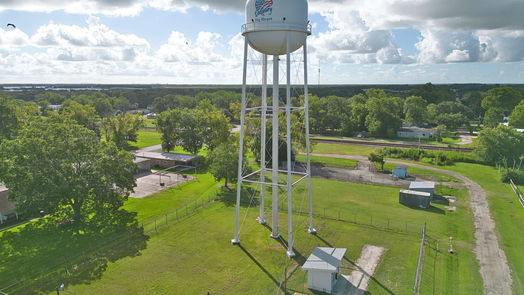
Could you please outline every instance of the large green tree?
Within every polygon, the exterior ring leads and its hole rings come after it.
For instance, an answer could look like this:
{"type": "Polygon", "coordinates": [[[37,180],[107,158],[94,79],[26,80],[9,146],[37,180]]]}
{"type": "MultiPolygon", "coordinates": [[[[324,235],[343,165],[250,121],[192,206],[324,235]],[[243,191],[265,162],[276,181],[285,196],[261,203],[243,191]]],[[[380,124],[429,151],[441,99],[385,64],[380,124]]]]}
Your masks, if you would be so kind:
{"type": "Polygon", "coordinates": [[[401,117],[403,108],[403,104],[402,99],[395,97],[371,97],[366,103],[366,107],[368,111],[366,119],[366,127],[374,136],[389,137],[394,137],[397,130],[401,127],[402,123],[401,117]]]}
{"type": "Polygon", "coordinates": [[[0,142],[5,139],[11,139],[16,137],[20,129],[22,129],[25,124],[30,121],[30,119],[39,114],[38,109],[36,105],[32,103],[28,103],[23,101],[11,99],[0,97],[0,142]]]}
{"type": "Polygon", "coordinates": [[[74,121],[78,124],[83,126],[91,130],[96,131],[98,127],[96,123],[96,111],[94,107],[90,105],[84,105],[77,102],[73,100],[67,100],[63,105],[62,112],[61,110],[61,115],[74,121]]]}
{"type": "Polygon", "coordinates": [[[134,142],[138,141],[138,130],[144,126],[144,121],[143,117],[137,114],[136,115],[130,114],[124,114],[122,115],[117,115],[113,117],[105,118],[102,122],[102,129],[104,134],[107,141],[111,141],[115,143],[118,148],[123,149],[127,147],[129,141],[134,142]]]}
{"type": "Polygon", "coordinates": [[[468,118],[472,115],[471,111],[465,106],[459,102],[445,101],[437,105],[435,104],[429,104],[427,107],[427,116],[429,124],[438,125],[444,125],[448,130],[452,131],[456,130],[460,126],[469,124],[468,118]]]}
{"type": "Polygon", "coordinates": [[[408,125],[415,126],[419,126],[426,122],[426,111],[427,101],[421,97],[417,96],[409,96],[404,102],[404,111],[405,121],[408,125]]]}
{"type": "Polygon", "coordinates": [[[127,198],[128,193],[136,186],[133,176],[136,167],[131,154],[118,149],[112,144],[101,142],[94,132],[72,122],[58,123],[51,120],[36,120],[23,129],[16,139],[3,142],[0,146],[0,178],[10,190],[10,196],[16,203],[20,211],[29,213],[37,210],[71,219],[78,223],[88,222],[117,212],[127,198]]]}
{"type": "MultiPolygon", "coordinates": [[[[208,157],[209,165],[211,173],[217,181],[224,179],[224,186],[228,189],[228,183],[236,180],[238,176],[238,152],[239,154],[238,140],[231,139],[218,145],[216,148],[209,152],[208,157]]],[[[245,165],[245,157],[244,159],[244,167],[245,165]]]]}
{"type": "Polygon", "coordinates": [[[187,151],[196,155],[202,148],[206,140],[207,123],[205,113],[205,111],[200,109],[174,109],[160,114],[157,119],[157,128],[162,134],[162,148],[168,151],[173,149],[178,145],[183,147],[187,151]]]}
{"type": "Polygon", "coordinates": [[[500,123],[502,123],[504,116],[502,109],[497,107],[491,107],[486,111],[483,119],[483,123],[485,127],[493,128],[497,127],[500,123]]]}
{"type": "Polygon", "coordinates": [[[486,128],[480,132],[475,150],[476,154],[483,160],[489,163],[503,165],[507,167],[512,165],[520,161],[520,159],[524,154],[524,133],[517,132],[517,131],[510,127],[504,126],[499,126],[495,128],[486,128]]]}
{"type": "Polygon", "coordinates": [[[15,105],[9,102],[7,99],[0,97],[0,142],[5,139],[11,139],[17,134],[20,127],[20,123],[16,115],[15,105]]]}
{"type": "Polygon", "coordinates": [[[169,152],[175,148],[178,144],[179,137],[178,136],[178,127],[180,119],[180,111],[173,110],[160,113],[157,118],[157,130],[161,133],[162,149],[169,152]]]}
{"type": "Polygon", "coordinates": [[[509,118],[509,124],[514,127],[517,128],[524,128],[524,100],[522,100],[514,109],[509,118]]]}
{"type": "Polygon", "coordinates": [[[209,111],[204,111],[205,128],[204,135],[204,143],[208,148],[212,150],[223,142],[227,141],[230,135],[231,129],[231,125],[229,121],[229,118],[225,116],[223,112],[219,110],[211,110],[209,111]]]}
{"type": "Polygon", "coordinates": [[[481,118],[483,116],[484,112],[483,108],[482,108],[481,104],[483,97],[481,93],[477,91],[475,91],[466,95],[464,101],[465,105],[471,109],[473,116],[473,118],[477,120],[481,118]]]}
{"type": "Polygon", "coordinates": [[[510,87],[499,87],[487,91],[486,95],[482,101],[482,108],[487,111],[491,108],[498,108],[503,111],[510,112],[523,98],[522,93],[510,87]]]}

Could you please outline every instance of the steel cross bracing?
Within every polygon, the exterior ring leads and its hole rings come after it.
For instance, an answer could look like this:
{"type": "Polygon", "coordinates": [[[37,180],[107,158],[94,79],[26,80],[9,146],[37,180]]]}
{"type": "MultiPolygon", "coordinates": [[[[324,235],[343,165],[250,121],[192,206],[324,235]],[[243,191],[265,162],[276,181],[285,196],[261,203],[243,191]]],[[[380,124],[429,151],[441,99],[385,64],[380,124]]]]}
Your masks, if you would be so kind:
{"type": "Polygon", "coordinates": [[[248,45],[247,38],[244,41],[243,81],[240,126],[240,148],[238,165],[235,234],[231,244],[240,244],[239,234],[240,228],[240,203],[243,183],[252,183],[260,185],[260,213],[258,219],[259,223],[266,224],[264,207],[265,203],[265,185],[271,186],[272,198],[272,228],[271,238],[280,238],[278,221],[279,217],[278,209],[279,193],[279,187],[287,187],[288,211],[288,244],[287,255],[291,257],[295,256],[293,249],[293,219],[292,214],[293,186],[306,179],[309,204],[309,220],[308,233],[317,233],[313,225],[312,208],[311,166],[310,159],[311,152],[309,128],[309,99],[307,73],[307,41],[303,43],[304,71],[304,95],[303,106],[298,107],[292,106],[291,91],[291,62],[290,39],[289,32],[286,38],[286,96],[285,106],[281,106],[279,83],[280,79],[279,70],[280,58],[274,55],[272,60],[273,66],[272,104],[268,106],[268,55],[263,54],[262,71],[262,106],[248,107],[247,82],[247,67],[248,45]],[[247,111],[260,117],[260,131],[261,135],[260,158],[261,168],[244,176],[243,158],[246,123],[246,115],[247,111]],[[306,172],[294,171],[291,166],[292,151],[291,146],[291,112],[304,111],[304,130],[306,142],[306,172]],[[286,134],[285,138],[286,152],[286,169],[271,169],[279,166],[279,149],[280,145],[279,130],[279,118],[281,113],[285,113],[286,134]],[[271,138],[267,138],[266,129],[268,119],[272,124],[271,138]],[[270,159],[266,159],[266,147],[270,142],[272,146],[272,153],[270,159]],[[279,174],[287,174],[287,181],[279,183],[279,174]],[[271,182],[266,181],[266,173],[271,174],[271,182]],[[267,160],[271,161],[269,169],[267,160]],[[299,178],[293,181],[294,176],[299,178]]]}

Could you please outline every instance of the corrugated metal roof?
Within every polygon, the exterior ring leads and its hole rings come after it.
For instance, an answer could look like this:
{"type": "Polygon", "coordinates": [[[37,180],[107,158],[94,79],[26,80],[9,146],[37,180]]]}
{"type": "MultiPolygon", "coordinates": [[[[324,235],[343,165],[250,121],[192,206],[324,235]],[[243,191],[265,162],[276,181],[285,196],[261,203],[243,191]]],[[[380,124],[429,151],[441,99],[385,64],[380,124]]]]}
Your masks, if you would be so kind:
{"type": "Polygon", "coordinates": [[[319,270],[336,271],[340,266],[341,261],[347,249],[343,248],[335,248],[317,247],[309,257],[302,267],[303,269],[308,270],[319,270]]]}
{"type": "Polygon", "coordinates": [[[163,152],[141,152],[136,154],[137,157],[152,159],[165,160],[170,160],[180,162],[189,162],[200,157],[200,156],[196,155],[184,154],[173,153],[163,152]]]}
{"type": "Polygon", "coordinates": [[[435,182],[419,182],[415,181],[410,183],[409,189],[423,189],[427,188],[434,189],[435,187],[435,182]]]}
{"type": "Polygon", "coordinates": [[[134,163],[136,164],[144,162],[150,161],[151,159],[139,157],[137,157],[134,159],[134,163]]]}

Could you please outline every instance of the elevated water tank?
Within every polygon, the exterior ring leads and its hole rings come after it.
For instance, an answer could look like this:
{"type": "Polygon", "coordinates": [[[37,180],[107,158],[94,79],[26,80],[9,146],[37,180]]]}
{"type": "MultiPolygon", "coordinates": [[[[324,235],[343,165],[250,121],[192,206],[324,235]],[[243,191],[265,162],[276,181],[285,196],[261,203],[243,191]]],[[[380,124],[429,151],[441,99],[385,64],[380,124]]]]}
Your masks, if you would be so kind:
{"type": "Polygon", "coordinates": [[[281,55],[286,54],[286,37],[288,32],[290,37],[290,52],[295,51],[304,45],[307,36],[311,34],[311,27],[308,21],[308,5],[307,0],[248,0],[246,3],[246,23],[242,28],[242,33],[247,39],[252,48],[262,53],[270,55],[281,55]]]}

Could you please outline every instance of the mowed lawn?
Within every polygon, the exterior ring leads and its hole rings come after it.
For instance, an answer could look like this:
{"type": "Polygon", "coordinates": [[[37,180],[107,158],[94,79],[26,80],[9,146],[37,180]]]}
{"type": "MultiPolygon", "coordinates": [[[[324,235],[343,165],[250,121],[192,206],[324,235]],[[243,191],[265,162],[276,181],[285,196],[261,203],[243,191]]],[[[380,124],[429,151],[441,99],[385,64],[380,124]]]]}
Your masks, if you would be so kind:
{"type": "Polygon", "coordinates": [[[147,147],[156,145],[161,144],[161,134],[158,132],[154,130],[140,130],[137,132],[138,136],[138,140],[135,144],[135,142],[129,142],[129,145],[131,149],[139,149],[147,147]]]}
{"type": "MultiPolygon", "coordinates": [[[[310,163],[324,166],[333,167],[346,168],[351,169],[356,167],[358,163],[358,161],[349,159],[339,159],[330,157],[316,156],[310,156],[310,163]]],[[[296,157],[296,161],[304,163],[306,162],[306,155],[302,154],[297,154],[296,157]]]]}
{"type": "Polygon", "coordinates": [[[372,152],[378,152],[380,149],[380,147],[376,147],[361,145],[342,144],[320,143],[315,143],[312,148],[313,153],[333,154],[350,155],[357,155],[368,156],[372,152]]]}
{"type": "MultiPolygon", "coordinates": [[[[348,251],[343,266],[343,273],[349,274],[354,267],[350,261],[356,261],[360,255],[362,248],[365,244],[379,245],[388,249],[375,278],[369,285],[370,294],[410,294],[417,261],[419,237],[415,235],[390,232],[366,227],[333,221],[320,221],[315,225],[319,231],[318,236],[307,234],[305,224],[306,220],[301,217],[295,219],[296,232],[295,245],[296,259],[290,261],[285,255],[285,247],[280,241],[269,238],[270,230],[256,223],[256,211],[251,209],[241,227],[241,247],[231,245],[229,240],[233,237],[234,208],[218,204],[194,216],[179,223],[152,237],[147,248],[137,257],[123,259],[109,265],[101,279],[85,285],[70,286],[67,290],[75,294],[206,294],[279,294],[279,290],[286,272],[291,275],[285,287],[289,293],[297,291],[306,294],[314,294],[306,287],[306,273],[299,268],[293,272],[295,268],[302,264],[314,247],[323,246],[346,247],[348,251]]],[[[280,221],[286,220],[286,215],[280,214],[280,221]]],[[[284,229],[281,234],[287,240],[287,234],[284,229]]],[[[280,227],[286,229],[285,223],[281,222],[280,227]]],[[[475,294],[476,289],[472,293],[464,292],[460,294],[475,294]]],[[[460,284],[455,284],[453,288],[460,288],[460,284]]]]}
{"type": "Polygon", "coordinates": [[[137,216],[140,221],[145,223],[152,218],[161,216],[172,212],[183,207],[199,201],[206,200],[211,196],[214,197],[219,190],[222,183],[218,184],[210,173],[202,172],[190,175],[197,178],[178,186],[172,187],[146,198],[141,199],[129,198],[124,207],[127,211],[138,212],[137,216]]]}
{"type": "MultiPolygon", "coordinates": [[[[323,215],[323,207],[338,208],[325,214],[338,214],[341,210],[343,219],[357,212],[361,214],[361,223],[368,223],[367,218],[372,215],[376,216],[375,225],[384,226],[385,218],[391,218],[391,226],[404,226],[407,221],[410,232],[406,233],[383,230],[364,225],[359,225],[316,218],[315,225],[319,231],[318,237],[306,234],[306,217],[294,215],[297,260],[287,260],[283,245],[279,242],[268,238],[270,230],[257,224],[255,220],[259,212],[255,204],[249,208],[243,207],[241,213],[241,232],[242,248],[230,246],[229,241],[233,237],[234,209],[232,203],[219,203],[179,223],[165,227],[159,233],[152,236],[145,250],[137,257],[124,258],[111,264],[101,278],[86,285],[71,286],[68,291],[79,294],[104,293],[133,294],[143,292],[151,294],[216,294],[275,294],[284,276],[284,268],[288,267],[288,274],[307,257],[315,246],[331,246],[348,248],[347,259],[356,261],[364,244],[380,245],[388,249],[386,256],[369,288],[371,294],[408,294],[412,287],[417,261],[420,238],[418,232],[424,222],[428,222],[428,232],[435,238],[446,240],[448,235],[454,236],[460,256],[451,256],[444,251],[435,259],[431,256],[432,251],[428,248],[428,264],[431,271],[424,276],[422,290],[439,290],[443,294],[453,293],[462,294],[478,294],[481,287],[477,264],[472,253],[472,226],[469,212],[461,204],[456,214],[409,209],[398,204],[398,188],[349,183],[315,178],[313,183],[315,199],[315,213],[323,215]]],[[[296,291],[311,295],[306,286],[306,273],[299,268],[293,274],[286,285],[289,292],[296,291]]],[[[295,207],[304,209],[304,192],[299,189],[295,196],[295,207]]],[[[287,240],[286,223],[287,215],[280,213],[281,235],[287,240]]],[[[468,198],[464,191],[446,191],[455,195],[462,201],[468,198]]],[[[150,206],[143,203],[136,207],[140,217],[146,215],[139,212],[150,206]]],[[[349,274],[353,266],[346,260],[344,273],[349,274]]],[[[249,204],[249,195],[245,195],[242,204],[249,204]]],[[[201,188],[198,192],[203,194],[210,189],[201,188]]],[[[283,191],[280,198],[286,198],[283,191]]],[[[267,208],[266,215],[271,219],[267,208]]]]}

